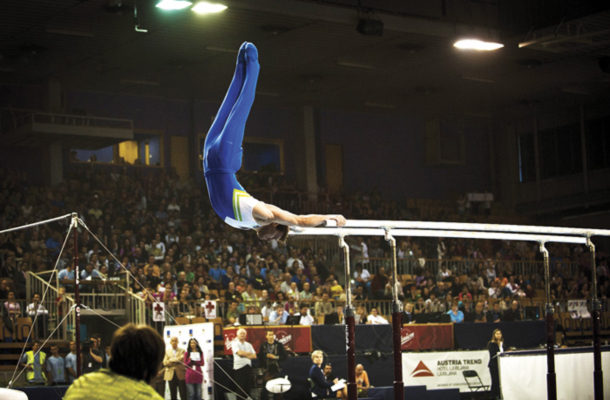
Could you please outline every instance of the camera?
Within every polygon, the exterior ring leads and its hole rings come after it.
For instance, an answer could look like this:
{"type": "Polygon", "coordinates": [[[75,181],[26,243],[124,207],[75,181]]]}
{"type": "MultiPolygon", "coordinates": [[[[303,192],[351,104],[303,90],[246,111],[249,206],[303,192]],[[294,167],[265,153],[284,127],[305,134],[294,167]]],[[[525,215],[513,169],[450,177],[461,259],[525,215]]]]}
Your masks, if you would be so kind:
{"type": "Polygon", "coordinates": [[[94,342],[91,340],[81,341],[81,348],[83,353],[89,353],[92,347],[94,347],[94,342]]]}

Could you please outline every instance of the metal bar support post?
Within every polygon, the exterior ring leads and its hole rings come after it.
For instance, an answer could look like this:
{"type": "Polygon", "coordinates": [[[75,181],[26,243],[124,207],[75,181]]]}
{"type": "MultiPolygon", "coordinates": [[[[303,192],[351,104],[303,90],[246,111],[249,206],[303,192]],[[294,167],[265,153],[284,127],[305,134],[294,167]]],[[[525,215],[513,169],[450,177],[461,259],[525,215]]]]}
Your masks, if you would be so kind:
{"type": "Polygon", "coordinates": [[[590,250],[592,266],[592,301],[591,305],[593,325],[593,343],[594,365],[594,400],[604,400],[603,383],[602,358],[601,355],[601,305],[597,293],[597,278],[595,254],[595,247],[588,236],[587,241],[587,245],[590,250]]]}
{"type": "Polygon", "coordinates": [[[545,285],[546,301],[546,329],[547,365],[547,400],[557,400],[556,375],[555,371],[554,348],[555,342],[554,337],[555,333],[554,314],[554,310],[550,295],[550,279],[549,258],[549,254],[544,242],[540,242],[540,251],[543,255],[544,263],[545,285]]]}
{"type": "Polygon", "coordinates": [[[350,278],[351,274],[350,269],[350,259],[349,246],[345,241],[343,236],[339,236],[339,245],[344,251],[346,279],[346,296],[345,321],[347,344],[348,378],[348,382],[347,386],[348,392],[348,399],[357,399],[357,395],[355,353],[355,313],[352,303],[350,278]]]}
{"type": "Polygon", "coordinates": [[[392,326],[393,348],[394,374],[394,381],[393,385],[394,391],[394,400],[403,400],[404,396],[404,383],[402,379],[402,345],[401,341],[402,319],[402,306],[397,293],[400,286],[398,280],[396,252],[396,240],[390,233],[390,229],[386,229],[385,239],[390,243],[392,258],[392,293],[393,297],[392,308],[392,326]]]}
{"type": "Polygon", "coordinates": [[[77,378],[80,377],[82,369],[80,327],[80,303],[79,282],[80,278],[78,250],[78,214],[74,213],[72,215],[72,228],[74,232],[74,252],[73,257],[75,280],[75,332],[76,358],[77,369],[76,372],[77,378]]]}

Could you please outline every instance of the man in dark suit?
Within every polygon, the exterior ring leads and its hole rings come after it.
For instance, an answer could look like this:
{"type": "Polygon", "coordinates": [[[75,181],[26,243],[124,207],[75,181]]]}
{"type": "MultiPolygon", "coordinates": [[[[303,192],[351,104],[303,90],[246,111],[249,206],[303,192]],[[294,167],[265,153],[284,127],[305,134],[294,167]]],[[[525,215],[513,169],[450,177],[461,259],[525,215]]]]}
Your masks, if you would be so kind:
{"type": "Polygon", "coordinates": [[[487,320],[487,322],[495,322],[493,323],[501,322],[502,318],[502,313],[500,310],[500,306],[499,302],[497,302],[493,304],[492,310],[488,311],[487,320]]]}
{"type": "Polygon", "coordinates": [[[518,300],[514,300],[511,305],[511,308],[505,311],[503,315],[502,321],[508,322],[521,321],[522,319],[520,307],[518,300]]]}
{"type": "Polygon", "coordinates": [[[403,312],[402,319],[402,323],[405,324],[413,323],[415,321],[413,311],[414,306],[413,303],[408,302],[405,306],[405,310],[403,312]]]}

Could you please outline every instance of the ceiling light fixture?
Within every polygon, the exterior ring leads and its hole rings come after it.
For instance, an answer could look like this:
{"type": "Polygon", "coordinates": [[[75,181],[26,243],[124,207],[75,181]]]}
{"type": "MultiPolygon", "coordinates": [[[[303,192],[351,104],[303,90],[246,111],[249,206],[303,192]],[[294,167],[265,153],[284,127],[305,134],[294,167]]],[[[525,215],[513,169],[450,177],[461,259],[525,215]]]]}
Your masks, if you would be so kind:
{"type": "Polygon", "coordinates": [[[496,50],[505,46],[500,43],[491,42],[487,42],[475,39],[463,39],[465,40],[460,40],[454,43],[454,47],[461,49],[469,50],[488,51],[496,50]]]}
{"type": "Polygon", "coordinates": [[[156,5],[156,7],[165,10],[180,10],[188,7],[194,4],[190,1],[184,0],[160,0],[156,5]]]}
{"type": "Polygon", "coordinates": [[[198,2],[191,10],[199,14],[207,14],[221,12],[229,8],[225,5],[216,3],[211,3],[203,1],[202,2],[198,2]]]}

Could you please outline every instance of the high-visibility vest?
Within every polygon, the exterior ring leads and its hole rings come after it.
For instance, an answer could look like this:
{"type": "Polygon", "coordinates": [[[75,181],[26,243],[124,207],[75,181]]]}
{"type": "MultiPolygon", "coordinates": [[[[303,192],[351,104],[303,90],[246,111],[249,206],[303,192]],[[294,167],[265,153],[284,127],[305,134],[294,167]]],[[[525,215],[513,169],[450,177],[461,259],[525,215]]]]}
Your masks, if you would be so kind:
{"type": "MultiPolygon", "coordinates": [[[[45,379],[45,373],[42,369],[42,365],[46,362],[46,354],[40,350],[39,355],[40,363],[39,368],[44,381],[45,379]]],[[[32,365],[34,369],[36,368],[35,364],[35,356],[33,351],[26,352],[27,360],[27,365],[32,365]]],[[[35,377],[35,370],[27,370],[26,377],[26,381],[32,381],[35,377]]]]}

